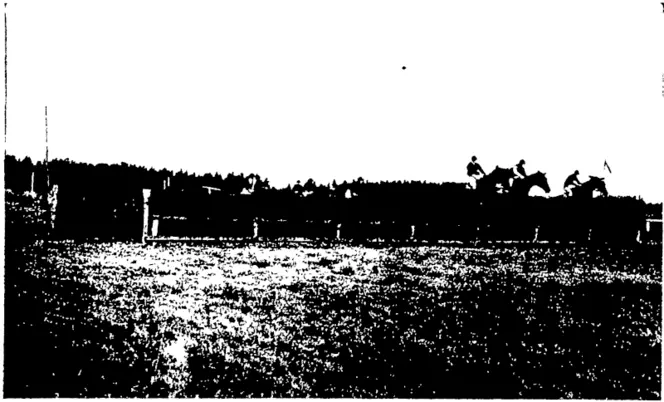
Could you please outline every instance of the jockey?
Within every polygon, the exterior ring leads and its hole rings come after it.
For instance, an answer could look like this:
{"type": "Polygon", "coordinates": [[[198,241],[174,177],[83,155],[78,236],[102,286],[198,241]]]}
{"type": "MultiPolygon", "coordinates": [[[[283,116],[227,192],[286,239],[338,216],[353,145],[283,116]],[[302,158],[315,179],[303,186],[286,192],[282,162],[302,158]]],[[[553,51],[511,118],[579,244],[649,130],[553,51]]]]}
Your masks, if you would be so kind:
{"type": "Polygon", "coordinates": [[[525,162],[522,158],[522,160],[518,161],[520,162],[512,168],[513,173],[513,177],[511,178],[510,179],[510,187],[512,187],[513,183],[514,180],[518,178],[519,179],[524,179],[526,176],[525,167],[524,169],[525,162]]]}
{"type": "Polygon", "coordinates": [[[526,174],[524,166],[525,162],[522,158],[518,164],[513,167],[513,170],[515,178],[517,178],[522,179],[526,177],[526,174]]]}
{"type": "Polygon", "coordinates": [[[478,164],[476,156],[472,156],[471,161],[467,166],[467,174],[471,179],[469,183],[471,188],[476,189],[477,187],[477,181],[485,175],[485,173],[479,163],[478,164]]]}
{"type": "Polygon", "coordinates": [[[576,187],[581,185],[581,184],[578,178],[579,172],[578,170],[575,170],[575,172],[569,176],[567,178],[564,183],[564,191],[566,196],[571,196],[572,194],[572,190],[576,187]]]}

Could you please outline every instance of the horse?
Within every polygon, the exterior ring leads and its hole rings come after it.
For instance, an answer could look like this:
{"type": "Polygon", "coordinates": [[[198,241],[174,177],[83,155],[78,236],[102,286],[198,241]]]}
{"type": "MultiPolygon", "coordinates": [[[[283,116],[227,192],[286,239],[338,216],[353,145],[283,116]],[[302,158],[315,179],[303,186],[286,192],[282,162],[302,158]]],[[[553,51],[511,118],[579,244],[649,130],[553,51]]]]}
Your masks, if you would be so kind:
{"type": "Polygon", "coordinates": [[[538,171],[539,172],[529,175],[522,179],[516,179],[513,183],[512,187],[509,192],[514,195],[523,197],[528,196],[529,192],[533,186],[538,186],[547,193],[549,193],[550,189],[547,178],[546,179],[546,174],[538,171]]]}
{"type": "Polygon", "coordinates": [[[477,182],[477,190],[484,192],[495,193],[500,191],[500,187],[504,191],[508,189],[510,185],[510,179],[514,177],[514,173],[511,169],[501,168],[497,166],[492,172],[481,178],[477,182]]]}
{"type": "Polygon", "coordinates": [[[605,183],[603,178],[592,176],[590,176],[589,180],[576,187],[572,188],[572,196],[580,198],[592,198],[595,190],[599,191],[605,198],[608,194],[605,183]]]}

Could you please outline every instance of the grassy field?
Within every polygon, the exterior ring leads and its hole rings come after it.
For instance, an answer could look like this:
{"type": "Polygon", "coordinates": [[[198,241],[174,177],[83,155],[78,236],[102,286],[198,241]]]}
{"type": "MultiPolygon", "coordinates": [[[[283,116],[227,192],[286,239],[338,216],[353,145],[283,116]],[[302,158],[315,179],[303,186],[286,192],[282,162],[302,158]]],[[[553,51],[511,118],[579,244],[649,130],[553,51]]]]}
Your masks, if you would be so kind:
{"type": "Polygon", "coordinates": [[[117,243],[28,246],[9,256],[6,274],[5,396],[218,396],[331,397],[600,398],[661,399],[661,249],[613,250],[595,251],[578,248],[469,248],[451,247],[371,248],[344,246],[329,248],[273,248],[266,245],[237,248],[174,245],[150,246],[117,243]]]}

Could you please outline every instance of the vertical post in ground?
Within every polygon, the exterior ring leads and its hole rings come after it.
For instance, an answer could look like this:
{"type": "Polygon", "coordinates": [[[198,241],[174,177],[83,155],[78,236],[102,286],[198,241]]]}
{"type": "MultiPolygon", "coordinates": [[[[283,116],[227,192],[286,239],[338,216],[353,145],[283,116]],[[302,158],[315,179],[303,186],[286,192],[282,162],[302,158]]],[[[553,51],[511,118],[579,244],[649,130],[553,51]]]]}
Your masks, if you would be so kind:
{"type": "Polygon", "coordinates": [[[536,225],[533,241],[533,243],[537,243],[538,242],[539,228],[541,227],[537,226],[536,225]]]}
{"type": "Polygon", "coordinates": [[[151,229],[150,233],[151,237],[157,237],[158,235],[159,220],[158,217],[154,216],[152,220],[151,229]]]}
{"type": "Polygon", "coordinates": [[[410,239],[412,242],[415,238],[415,225],[411,225],[410,230],[411,228],[410,233],[410,239]]]}
{"type": "Polygon", "coordinates": [[[46,182],[47,192],[50,190],[49,165],[48,166],[49,161],[49,157],[48,134],[48,127],[47,110],[47,106],[45,106],[45,150],[46,148],[45,157],[46,182]]]}
{"type": "Polygon", "coordinates": [[[4,153],[5,159],[7,155],[6,149],[7,149],[6,143],[7,141],[7,107],[8,91],[7,70],[8,72],[7,66],[8,56],[7,58],[8,53],[7,40],[8,35],[7,24],[7,13],[6,9],[8,4],[5,1],[5,11],[4,15],[5,29],[5,85],[5,98],[4,121],[4,143],[5,141],[4,153]]]}
{"type": "Polygon", "coordinates": [[[143,189],[143,226],[141,240],[142,243],[145,243],[148,236],[149,220],[149,201],[151,193],[151,189],[143,189]]]}
{"type": "Polygon", "coordinates": [[[342,227],[341,223],[338,223],[336,229],[336,237],[335,237],[338,242],[340,239],[341,225],[342,227]]]}
{"type": "Polygon", "coordinates": [[[54,230],[58,200],[58,186],[56,183],[49,191],[47,197],[48,208],[50,224],[50,228],[51,234],[54,230]]]}
{"type": "Polygon", "coordinates": [[[253,224],[253,239],[256,240],[258,239],[258,231],[259,227],[258,223],[258,219],[254,219],[253,224]]]}

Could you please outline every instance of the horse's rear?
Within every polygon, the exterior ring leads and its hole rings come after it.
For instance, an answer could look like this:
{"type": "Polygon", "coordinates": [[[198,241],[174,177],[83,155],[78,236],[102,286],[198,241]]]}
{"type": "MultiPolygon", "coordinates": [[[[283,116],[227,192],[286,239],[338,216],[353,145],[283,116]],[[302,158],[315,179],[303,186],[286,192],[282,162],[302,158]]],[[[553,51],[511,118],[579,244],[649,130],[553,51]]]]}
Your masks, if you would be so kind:
{"type": "Polygon", "coordinates": [[[573,189],[573,196],[577,197],[588,198],[593,198],[594,192],[597,191],[604,197],[608,196],[608,192],[606,188],[606,184],[603,178],[596,177],[594,176],[590,176],[590,179],[579,186],[573,189]]]}

